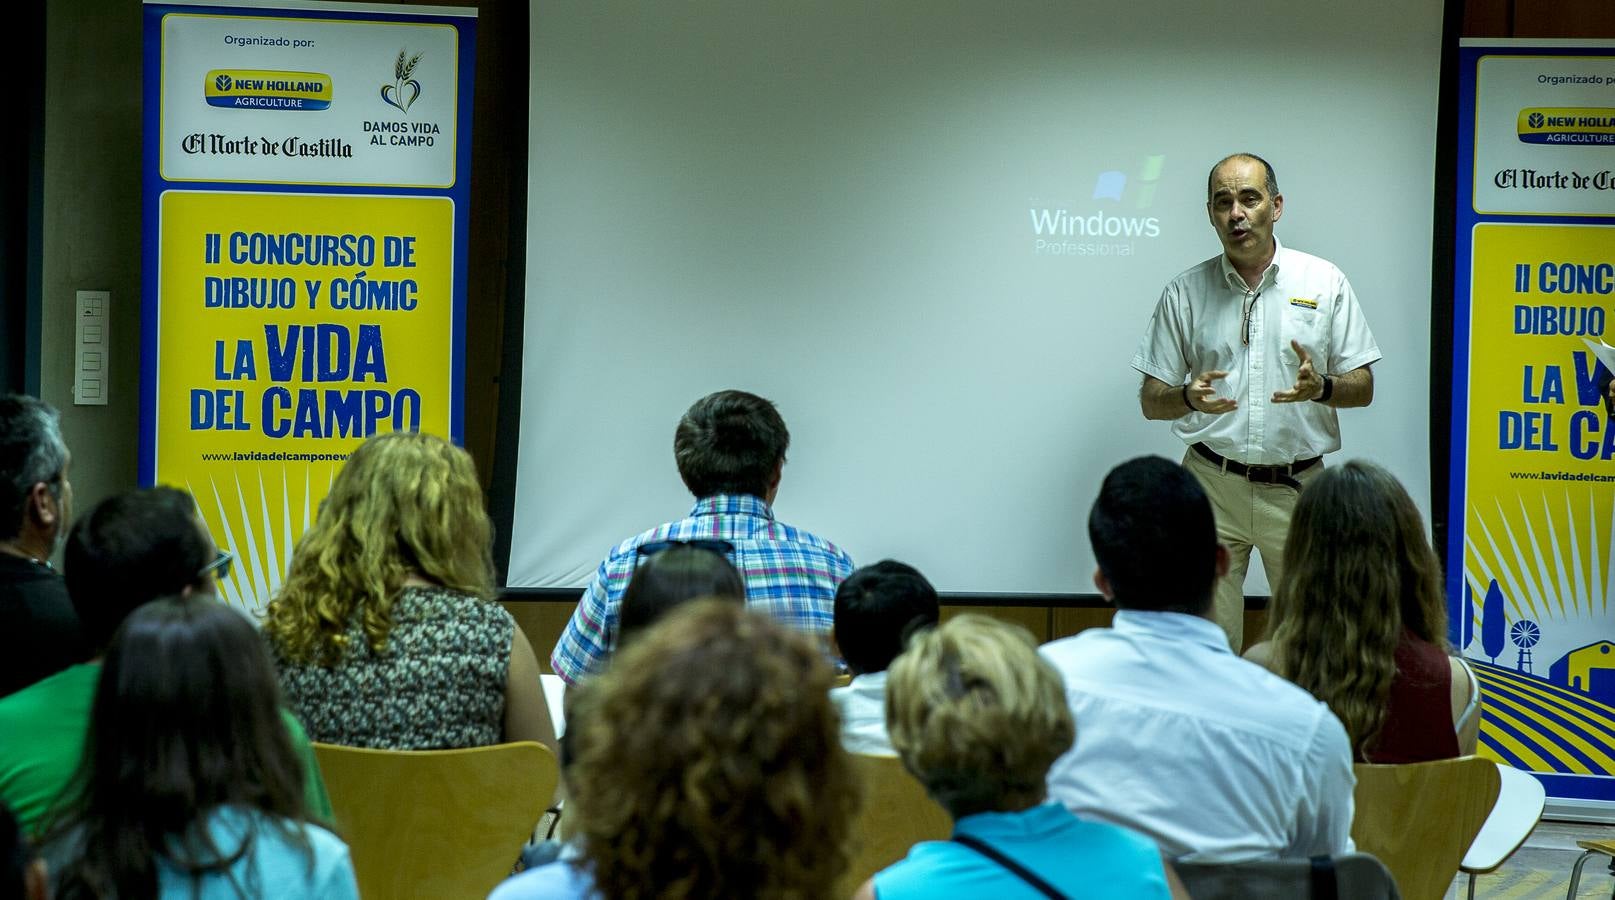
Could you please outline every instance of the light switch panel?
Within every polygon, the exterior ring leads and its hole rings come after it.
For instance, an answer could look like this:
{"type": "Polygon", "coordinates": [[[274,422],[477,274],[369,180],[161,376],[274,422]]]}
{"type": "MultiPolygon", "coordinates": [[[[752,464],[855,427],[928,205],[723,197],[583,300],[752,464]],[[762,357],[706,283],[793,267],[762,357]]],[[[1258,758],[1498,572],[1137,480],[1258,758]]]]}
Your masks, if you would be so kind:
{"type": "Polygon", "coordinates": [[[76,295],[74,399],[75,405],[106,405],[108,401],[110,346],[110,293],[106,291],[78,291],[76,295]]]}

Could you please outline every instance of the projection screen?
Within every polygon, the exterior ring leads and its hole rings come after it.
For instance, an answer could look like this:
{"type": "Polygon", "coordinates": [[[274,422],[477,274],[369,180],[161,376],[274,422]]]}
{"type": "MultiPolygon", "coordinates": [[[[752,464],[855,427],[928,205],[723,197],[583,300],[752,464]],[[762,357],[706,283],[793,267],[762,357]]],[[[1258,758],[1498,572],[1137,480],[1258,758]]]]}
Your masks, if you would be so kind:
{"type": "MultiPolygon", "coordinates": [[[[1105,471],[1137,454],[1184,455],[1166,423],[1143,420],[1131,359],[1162,288],[1173,275],[1221,251],[1204,206],[1207,169],[1224,154],[1252,150],[1274,163],[1285,202],[1279,240],[1333,261],[1349,276],[1383,353],[1372,407],[1341,412],[1345,449],[1330,459],[1369,458],[1391,467],[1429,515],[1428,398],[1432,199],[1442,5],[1436,0],[1089,3],[845,0],[799,3],[548,0],[532,4],[527,279],[516,491],[508,587],[579,587],[614,543],[690,509],[671,454],[674,425],[691,402],[714,389],[743,388],[776,401],[793,438],[775,510],[779,518],[838,542],[860,565],[891,557],[915,564],[946,593],[1072,594],[1093,591],[1085,518],[1105,471]]],[[[1267,591],[1255,560],[1248,593],[1267,591]]]]}

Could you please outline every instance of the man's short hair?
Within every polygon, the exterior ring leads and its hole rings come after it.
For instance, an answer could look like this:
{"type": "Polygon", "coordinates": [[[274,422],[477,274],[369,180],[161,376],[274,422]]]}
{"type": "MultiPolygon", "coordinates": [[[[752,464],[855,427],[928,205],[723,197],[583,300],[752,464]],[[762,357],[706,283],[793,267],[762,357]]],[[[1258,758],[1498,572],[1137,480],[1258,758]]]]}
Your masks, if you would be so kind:
{"type": "Polygon", "coordinates": [[[31,396],[11,394],[0,397],[0,540],[18,537],[30,492],[35,484],[46,483],[58,489],[68,452],[60,432],[58,413],[48,404],[31,396]]]}
{"type": "Polygon", "coordinates": [[[772,401],[735,389],[709,394],[692,405],[682,418],[675,432],[674,449],[679,472],[688,489],[699,499],[719,494],[746,494],[762,497],[768,493],[775,471],[784,462],[790,434],[772,401]]]}
{"type": "Polygon", "coordinates": [[[203,536],[191,495],[174,487],[161,486],[120,494],[98,504],[74,525],[67,542],[64,556],[66,588],[82,624],[88,645],[99,650],[105,647],[120,624],[134,609],[158,597],[178,593],[203,581],[201,570],[212,561],[210,542],[203,536]]]}
{"type": "Polygon", "coordinates": [[[1270,197],[1278,195],[1279,190],[1275,172],[1271,164],[1263,158],[1252,153],[1234,153],[1220,160],[1213,166],[1208,174],[1208,187],[1207,196],[1208,202],[1212,199],[1214,191],[1214,181],[1216,172],[1221,166],[1230,161],[1240,159],[1248,159],[1261,164],[1264,170],[1265,180],[1265,190],[1270,197]]]}
{"type": "Polygon", "coordinates": [[[936,590],[920,572],[907,564],[889,559],[857,570],[840,585],[834,599],[834,636],[841,655],[854,675],[885,671],[903,650],[905,640],[918,628],[936,624],[939,618],[939,602],[936,590]]]}
{"type": "Polygon", "coordinates": [[[1106,477],[1087,521],[1091,543],[1100,570],[1113,590],[1113,602],[1118,608],[1203,614],[1210,608],[1216,579],[1218,538],[1211,504],[1197,480],[1181,466],[1157,456],[1135,458],[1113,469],[1106,477]]]}

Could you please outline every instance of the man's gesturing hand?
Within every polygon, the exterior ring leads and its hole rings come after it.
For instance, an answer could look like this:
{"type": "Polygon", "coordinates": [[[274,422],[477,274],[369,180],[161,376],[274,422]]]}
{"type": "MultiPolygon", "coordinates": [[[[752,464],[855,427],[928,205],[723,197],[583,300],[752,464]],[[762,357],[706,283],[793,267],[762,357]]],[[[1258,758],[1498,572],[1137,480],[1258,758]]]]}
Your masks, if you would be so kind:
{"type": "Polygon", "coordinates": [[[1315,370],[1311,357],[1298,341],[1292,340],[1291,345],[1300,360],[1300,366],[1295,383],[1290,390],[1273,392],[1272,402],[1278,403],[1310,401],[1321,396],[1324,389],[1324,379],[1315,370]]]}
{"type": "Polygon", "coordinates": [[[1225,378],[1228,372],[1220,370],[1213,370],[1198,375],[1187,387],[1185,397],[1192,410],[1210,414],[1222,414],[1235,410],[1238,405],[1235,399],[1217,397],[1211,382],[1225,378]]]}

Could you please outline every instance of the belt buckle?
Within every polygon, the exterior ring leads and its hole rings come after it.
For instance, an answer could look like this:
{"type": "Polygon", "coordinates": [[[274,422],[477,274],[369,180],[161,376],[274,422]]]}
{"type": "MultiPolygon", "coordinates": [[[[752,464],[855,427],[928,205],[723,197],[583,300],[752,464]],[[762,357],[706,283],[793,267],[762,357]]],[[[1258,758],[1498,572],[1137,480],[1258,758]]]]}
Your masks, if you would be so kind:
{"type": "Polygon", "coordinates": [[[1266,484],[1278,484],[1281,477],[1285,477],[1288,473],[1284,471],[1288,466],[1273,465],[1247,466],[1246,478],[1248,482],[1266,484]]]}

